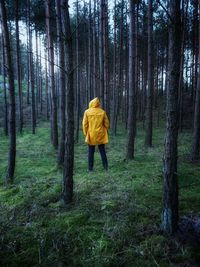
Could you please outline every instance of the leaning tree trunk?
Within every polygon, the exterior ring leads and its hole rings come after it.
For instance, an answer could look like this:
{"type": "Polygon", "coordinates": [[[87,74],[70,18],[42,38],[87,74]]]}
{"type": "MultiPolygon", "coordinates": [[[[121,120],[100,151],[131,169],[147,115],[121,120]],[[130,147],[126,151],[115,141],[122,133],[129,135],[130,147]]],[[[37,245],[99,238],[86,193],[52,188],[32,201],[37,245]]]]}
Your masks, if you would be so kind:
{"type": "Polygon", "coordinates": [[[73,57],[72,36],[70,22],[69,12],[68,5],[68,0],[61,0],[62,6],[61,16],[63,21],[64,28],[66,56],[65,56],[67,64],[67,78],[66,101],[66,130],[67,128],[65,139],[65,153],[64,162],[63,185],[63,199],[66,204],[72,202],[73,192],[73,176],[74,154],[74,100],[73,81],[73,77],[74,73],[73,68],[73,57]]]}
{"type": "Polygon", "coordinates": [[[60,110],[61,118],[60,116],[61,129],[60,140],[59,144],[58,159],[58,165],[63,165],[64,161],[64,155],[65,151],[64,147],[65,137],[65,130],[66,126],[65,119],[66,121],[65,114],[66,103],[65,86],[65,57],[64,50],[63,33],[62,29],[61,10],[61,0],[55,0],[56,4],[56,8],[57,18],[56,16],[57,22],[58,39],[59,49],[59,65],[60,85],[60,92],[61,96],[60,101],[60,110]]]}
{"type": "Polygon", "coordinates": [[[178,192],[177,169],[177,150],[178,128],[178,93],[180,69],[180,58],[181,42],[180,34],[181,30],[180,17],[180,0],[175,1],[171,0],[169,2],[170,25],[169,26],[169,48],[168,77],[167,98],[166,121],[166,131],[165,144],[163,164],[163,204],[162,223],[163,229],[166,233],[171,234],[175,233],[177,231],[178,223],[178,192]]]}
{"type": "Polygon", "coordinates": [[[13,63],[12,65],[11,50],[10,41],[8,28],[7,21],[7,17],[5,5],[5,1],[0,1],[0,12],[2,23],[2,29],[4,41],[5,48],[5,52],[6,66],[8,78],[9,86],[9,134],[10,142],[9,147],[8,162],[8,166],[6,176],[7,181],[12,181],[14,178],[15,165],[16,157],[16,120],[15,115],[16,117],[15,102],[15,93],[14,80],[13,63]]]}
{"type": "Polygon", "coordinates": [[[57,100],[55,88],[55,84],[54,67],[54,51],[52,35],[51,17],[50,10],[50,0],[45,0],[46,8],[46,25],[47,35],[47,39],[49,54],[49,60],[50,68],[49,66],[50,72],[50,84],[52,100],[52,125],[51,123],[52,131],[52,141],[54,148],[56,148],[57,150],[58,144],[58,134],[57,115],[57,100]]]}
{"type": "MultiPolygon", "coordinates": [[[[195,161],[200,159],[200,19],[199,21],[199,42],[199,46],[198,61],[197,80],[196,94],[195,101],[194,120],[193,132],[192,145],[192,150],[191,157],[192,161],[195,161]]],[[[200,15],[200,1],[199,3],[199,17],[200,15]]]]}
{"type": "Polygon", "coordinates": [[[152,145],[152,133],[153,127],[152,129],[153,113],[153,88],[154,84],[153,59],[153,53],[152,55],[153,47],[153,40],[152,36],[153,28],[153,24],[152,19],[153,21],[153,15],[152,4],[153,0],[148,0],[148,75],[148,81],[147,100],[146,118],[146,122],[145,141],[145,145],[149,147],[153,146],[152,145]]]}
{"type": "Polygon", "coordinates": [[[129,159],[133,159],[134,157],[135,134],[136,132],[136,112],[137,108],[136,107],[136,100],[135,79],[135,40],[134,36],[135,34],[135,4],[133,0],[129,0],[129,14],[130,18],[129,35],[129,89],[128,110],[128,126],[127,124],[128,129],[128,133],[127,152],[127,158],[129,159]]]}

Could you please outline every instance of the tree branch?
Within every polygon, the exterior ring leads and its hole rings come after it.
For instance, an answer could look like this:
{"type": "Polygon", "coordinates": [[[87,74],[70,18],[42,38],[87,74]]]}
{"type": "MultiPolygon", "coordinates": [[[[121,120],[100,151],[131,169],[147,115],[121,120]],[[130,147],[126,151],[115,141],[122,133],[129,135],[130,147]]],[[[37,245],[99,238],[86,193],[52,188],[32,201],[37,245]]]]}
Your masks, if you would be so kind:
{"type": "Polygon", "coordinates": [[[160,0],[157,0],[157,2],[163,9],[166,13],[171,22],[173,23],[173,20],[167,9],[165,7],[161,2],[160,0]]]}

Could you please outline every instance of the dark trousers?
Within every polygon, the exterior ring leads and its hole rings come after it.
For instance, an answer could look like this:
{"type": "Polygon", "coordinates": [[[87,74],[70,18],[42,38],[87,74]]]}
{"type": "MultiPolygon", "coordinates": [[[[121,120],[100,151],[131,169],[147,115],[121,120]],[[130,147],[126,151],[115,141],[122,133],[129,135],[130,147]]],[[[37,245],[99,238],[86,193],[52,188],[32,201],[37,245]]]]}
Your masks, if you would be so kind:
{"type": "MultiPolygon", "coordinates": [[[[90,171],[93,170],[94,161],[94,157],[95,147],[94,145],[89,145],[88,148],[88,168],[90,171]]],[[[107,171],[108,165],[107,158],[105,150],[105,145],[103,144],[99,145],[98,144],[99,151],[101,156],[102,162],[104,169],[106,169],[107,171]]]]}

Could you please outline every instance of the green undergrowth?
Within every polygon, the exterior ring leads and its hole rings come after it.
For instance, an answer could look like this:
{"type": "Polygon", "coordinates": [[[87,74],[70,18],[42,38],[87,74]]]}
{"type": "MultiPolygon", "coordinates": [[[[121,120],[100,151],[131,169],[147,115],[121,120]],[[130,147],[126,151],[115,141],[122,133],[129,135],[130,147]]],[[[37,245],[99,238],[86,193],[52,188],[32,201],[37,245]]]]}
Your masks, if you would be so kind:
{"type": "MultiPolygon", "coordinates": [[[[109,171],[104,171],[102,167],[99,153],[95,152],[95,167],[93,172],[87,172],[87,149],[81,133],[79,143],[75,145],[74,194],[73,204],[66,206],[60,201],[60,194],[62,190],[62,170],[56,167],[56,153],[50,144],[50,137],[48,125],[43,123],[37,130],[36,135],[32,135],[27,128],[22,135],[17,137],[17,158],[15,178],[13,184],[7,186],[4,180],[7,162],[8,141],[1,128],[0,151],[0,255],[0,266],[6,267],[21,266],[56,266],[60,267],[69,266],[141,266],[163,266],[198,266],[200,258],[199,253],[189,244],[180,244],[177,240],[163,235],[160,229],[160,217],[162,206],[162,164],[164,137],[164,129],[155,128],[154,132],[153,147],[149,149],[144,148],[144,134],[143,129],[139,127],[137,132],[135,158],[129,161],[125,160],[126,142],[126,131],[121,127],[117,136],[110,135],[110,141],[106,148],[109,162],[109,171]]],[[[179,141],[179,160],[180,210],[180,216],[199,213],[199,166],[190,163],[188,158],[190,151],[191,135],[189,131],[180,134],[179,141]]]]}

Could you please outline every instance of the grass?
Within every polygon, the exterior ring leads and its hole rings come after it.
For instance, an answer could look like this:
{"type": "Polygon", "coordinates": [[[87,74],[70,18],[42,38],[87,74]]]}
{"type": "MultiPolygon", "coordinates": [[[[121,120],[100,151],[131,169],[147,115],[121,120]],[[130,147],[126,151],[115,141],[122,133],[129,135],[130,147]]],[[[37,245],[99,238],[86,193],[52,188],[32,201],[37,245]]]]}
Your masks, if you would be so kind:
{"type": "MultiPolygon", "coordinates": [[[[5,185],[4,178],[7,162],[8,141],[3,135],[2,128],[0,143],[1,152],[0,157],[0,250],[0,266],[6,267],[21,266],[85,266],[89,267],[114,266],[158,266],[162,267],[185,266],[199,266],[199,252],[189,245],[182,245],[177,240],[162,235],[160,228],[160,216],[162,208],[162,160],[164,136],[164,129],[155,128],[154,132],[153,149],[144,149],[144,131],[139,126],[136,142],[136,155],[134,160],[130,161],[125,160],[126,132],[121,128],[116,138],[110,134],[110,141],[107,147],[107,152],[109,163],[109,169],[106,173],[101,165],[99,153],[95,153],[95,169],[92,173],[87,173],[87,147],[84,143],[82,135],[79,142],[75,147],[75,163],[74,176],[75,186],[73,203],[67,206],[58,200],[62,187],[62,171],[56,167],[56,153],[50,144],[49,128],[47,124],[43,124],[34,136],[27,128],[23,134],[17,137],[17,165],[14,183],[10,185],[5,185]]],[[[193,214],[199,214],[199,166],[189,163],[188,158],[190,150],[191,133],[186,131],[179,136],[179,173],[180,195],[180,215],[193,214]]]]}

